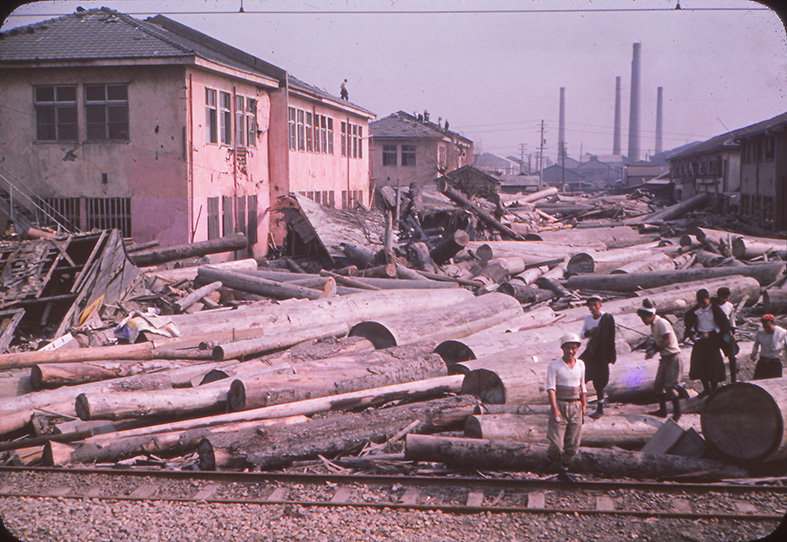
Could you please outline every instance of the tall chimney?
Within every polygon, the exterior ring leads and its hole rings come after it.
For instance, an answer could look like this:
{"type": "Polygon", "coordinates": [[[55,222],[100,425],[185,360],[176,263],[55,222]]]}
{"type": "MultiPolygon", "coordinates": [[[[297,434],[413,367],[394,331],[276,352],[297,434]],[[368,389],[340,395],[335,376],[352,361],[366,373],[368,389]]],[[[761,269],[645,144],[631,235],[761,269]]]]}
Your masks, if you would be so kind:
{"type": "Polygon", "coordinates": [[[557,160],[560,163],[565,151],[565,87],[560,87],[559,121],[558,143],[557,160]]]}
{"type": "Polygon", "coordinates": [[[657,97],[656,120],[656,131],[655,154],[660,154],[663,150],[662,142],[663,130],[663,87],[659,86],[657,89],[657,97]]]}
{"type": "Polygon", "coordinates": [[[613,147],[613,155],[621,155],[621,76],[616,76],[615,99],[614,122],[613,147]]]}
{"type": "Polygon", "coordinates": [[[640,82],[640,43],[633,43],[633,53],[631,75],[630,116],[629,116],[628,163],[638,162],[640,153],[639,144],[639,135],[640,127],[639,116],[640,94],[639,90],[640,82]]]}

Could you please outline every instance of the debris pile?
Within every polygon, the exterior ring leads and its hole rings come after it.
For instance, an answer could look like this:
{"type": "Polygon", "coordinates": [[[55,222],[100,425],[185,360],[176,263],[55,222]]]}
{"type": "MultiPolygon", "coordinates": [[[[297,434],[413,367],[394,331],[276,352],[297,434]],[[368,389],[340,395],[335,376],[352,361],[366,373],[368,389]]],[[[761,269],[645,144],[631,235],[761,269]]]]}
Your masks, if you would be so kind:
{"type": "Polygon", "coordinates": [[[778,417],[787,411],[787,379],[772,379],[765,385],[743,382],[721,388],[725,401],[701,398],[691,389],[678,424],[643,413],[656,400],[653,385],[658,362],[643,351],[648,332],[635,313],[645,296],[673,322],[693,303],[697,290],[727,287],[736,306],[741,340],[748,334],[746,316],[787,311],[786,242],[691,225],[685,213],[708,202],[706,198],[655,210],[640,196],[567,197],[549,189],[519,197],[488,195],[464,177],[464,185],[447,177],[438,181],[439,206],[424,209],[425,191],[385,189],[379,191],[379,210],[331,210],[294,195],[282,198],[270,222],[276,224],[276,258],[209,263],[194,258],[245,248],[242,233],[200,244],[162,248],[129,244],[114,231],[2,244],[0,319],[0,460],[6,464],[152,464],[181,469],[274,469],[316,464],[329,468],[412,469],[413,460],[473,469],[535,470],[546,461],[547,396],[544,389],[547,362],[559,356],[558,337],[581,328],[588,296],[600,296],[617,323],[617,357],[606,392],[619,409],[587,423],[577,471],[596,476],[666,478],[693,473],[709,478],[745,476],[751,456],[767,465],[787,457],[787,436],[778,417]],[[756,419],[773,442],[759,442],[753,434],[744,453],[727,443],[740,420],[756,419]],[[732,413],[720,406],[739,401],[771,407],[732,413]],[[198,265],[173,267],[173,261],[198,265]]]}

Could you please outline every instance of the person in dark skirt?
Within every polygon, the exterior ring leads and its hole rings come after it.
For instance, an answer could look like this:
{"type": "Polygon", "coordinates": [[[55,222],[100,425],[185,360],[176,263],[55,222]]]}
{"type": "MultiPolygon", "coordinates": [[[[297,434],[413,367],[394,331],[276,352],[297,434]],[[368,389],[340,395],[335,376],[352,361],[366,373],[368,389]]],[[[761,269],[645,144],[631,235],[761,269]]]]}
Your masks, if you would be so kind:
{"type": "Polygon", "coordinates": [[[731,334],[729,321],[718,305],[711,303],[711,297],[707,289],[700,289],[696,295],[697,304],[684,315],[685,331],[684,341],[694,340],[690,361],[689,378],[702,381],[703,391],[699,396],[704,396],[716,389],[718,383],[726,380],[724,362],[722,356],[722,336],[731,334]]]}
{"type": "Polygon", "coordinates": [[[603,416],[604,390],[608,383],[610,374],[609,365],[616,362],[615,335],[615,322],[613,316],[602,311],[601,298],[594,296],[585,301],[590,313],[585,319],[581,332],[582,338],[588,339],[586,349],[579,357],[586,365],[586,381],[592,381],[597,395],[597,404],[596,411],[589,415],[593,420],[603,416]]]}
{"type": "Polygon", "coordinates": [[[775,324],[774,314],[764,314],[761,318],[762,329],[758,333],[755,339],[751,355],[752,360],[757,359],[753,380],[772,378],[781,378],[783,374],[783,353],[787,348],[787,330],[775,324]],[[759,359],[757,358],[759,352],[759,359]]]}

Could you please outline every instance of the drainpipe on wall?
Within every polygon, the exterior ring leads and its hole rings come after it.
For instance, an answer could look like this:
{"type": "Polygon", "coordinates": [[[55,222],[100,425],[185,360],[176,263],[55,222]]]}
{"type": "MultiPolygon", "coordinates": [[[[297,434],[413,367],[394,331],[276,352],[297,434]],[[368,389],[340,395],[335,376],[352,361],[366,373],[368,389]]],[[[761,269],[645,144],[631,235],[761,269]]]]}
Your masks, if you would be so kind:
{"type": "Polygon", "coordinates": [[[188,75],[187,115],[187,143],[188,147],[187,152],[187,194],[189,214],[188,222],[191,224],[191,242],[194,242],[198,224],[194,222],[194,214],[193,161],[193,131],[194,127],[193,116],[193,88],[192,73],[188,75]]]}
{"type": "Polygon", "coordinates": [[[346,134],[347,168],[347,196],[346,200],[348,209],[350,208],[351,194],[351,177],[350,173],[351,157],[351,139],[350,119],[347,115],[346,126],[346,134]]]}

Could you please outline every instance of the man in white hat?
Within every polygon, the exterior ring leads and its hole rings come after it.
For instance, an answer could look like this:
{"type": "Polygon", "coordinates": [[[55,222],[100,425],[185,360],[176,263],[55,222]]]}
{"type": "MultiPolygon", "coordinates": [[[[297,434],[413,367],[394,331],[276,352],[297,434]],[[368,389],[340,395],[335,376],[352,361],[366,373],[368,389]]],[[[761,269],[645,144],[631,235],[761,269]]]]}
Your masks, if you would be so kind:
{"type": "Polygon", "coordinates": [[[561,337],[561,349],[564,355],[548,364],[546,386],[551,410],[547,430],[547,437],[549,441],[548,458],[552,464],[558,464],[558,477],[565,481],[575,481],[568,471],[568,466],[576,454],[580,444],[582,427],[587,400],[587,394],[585,382],[585,363],[576,356],[582,341],[577,334],[569,333],[561,337]]]}
{"type": "Polygon", "coordinates": [[[654,385],[659,403],[659,409],[651,414],[664,418],[668,417],[666,402],[669,397],[673,406],[673,420],[677,421],[681,416],[681,411],[679,399],[685,392],[679,383],[682,372],[681,366],[679,342],[672,326],[666,319],[658,315],[655,308],[649,299],[644,299],[642,305],[636,312],[644,324],[650,327],[653,344],[646,357],[650,358],[657,353],[661,354],[654,385]]]}

